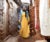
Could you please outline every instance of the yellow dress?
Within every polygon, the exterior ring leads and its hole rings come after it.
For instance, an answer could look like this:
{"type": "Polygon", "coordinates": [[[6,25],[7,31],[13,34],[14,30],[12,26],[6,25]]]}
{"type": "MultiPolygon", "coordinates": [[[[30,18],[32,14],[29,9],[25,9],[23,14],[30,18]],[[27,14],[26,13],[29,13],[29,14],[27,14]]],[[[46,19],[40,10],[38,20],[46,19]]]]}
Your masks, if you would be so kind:
{"type": "Polygon", "coordinates": [[[25,16],[25,12],[23,12],[22,16],[21,27],[20,32],[20,36],[25,37],[23,38],[28,38],[30,33],[30,28],[29,27],[27,18],[25,16]]]}

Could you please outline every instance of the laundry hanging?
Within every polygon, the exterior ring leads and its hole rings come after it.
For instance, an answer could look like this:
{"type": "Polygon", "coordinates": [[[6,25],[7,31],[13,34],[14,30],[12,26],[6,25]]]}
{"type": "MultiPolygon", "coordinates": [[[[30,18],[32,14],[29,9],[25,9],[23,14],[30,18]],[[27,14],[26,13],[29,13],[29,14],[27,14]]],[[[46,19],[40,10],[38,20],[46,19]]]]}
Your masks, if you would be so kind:
{"type": "Polygon", "coordinates": [[[50,36],[50,8],[48,3],[50,2],[49,0],[40,0],[40,5],[39,12],[40,24],[41,35],[46,36],[50,36]]]}

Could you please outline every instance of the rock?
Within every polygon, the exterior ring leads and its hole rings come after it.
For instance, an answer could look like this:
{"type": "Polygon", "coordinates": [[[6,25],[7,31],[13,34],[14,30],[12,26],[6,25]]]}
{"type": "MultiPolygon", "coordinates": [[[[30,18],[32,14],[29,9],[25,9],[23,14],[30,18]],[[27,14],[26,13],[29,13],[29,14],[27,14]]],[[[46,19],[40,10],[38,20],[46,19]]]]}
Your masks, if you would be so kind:
{"type": "Polygon", "coordinates": [[[10,36],[9,38],[4,41],[5,42],[18,42],[18,36],[12,37],[14,36],[10,36]]]}

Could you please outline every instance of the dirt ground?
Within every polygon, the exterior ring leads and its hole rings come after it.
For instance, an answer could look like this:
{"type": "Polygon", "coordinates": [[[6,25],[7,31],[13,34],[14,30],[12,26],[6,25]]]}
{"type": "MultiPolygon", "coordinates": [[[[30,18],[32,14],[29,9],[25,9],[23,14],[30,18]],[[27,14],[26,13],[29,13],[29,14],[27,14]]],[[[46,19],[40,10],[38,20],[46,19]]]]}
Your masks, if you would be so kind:
{"type": "Polygon", "coordinates": [[[46,39],[38,34],[34,35],[36,36],[30,36],[29,38],[25,39],[19,36],[20,35],[14,36],[10,36],[12,35],[7,36],[4,40],[0,41],[1,42],[36,42],[34,41],[41,39],[39,40],[46,39]]]}

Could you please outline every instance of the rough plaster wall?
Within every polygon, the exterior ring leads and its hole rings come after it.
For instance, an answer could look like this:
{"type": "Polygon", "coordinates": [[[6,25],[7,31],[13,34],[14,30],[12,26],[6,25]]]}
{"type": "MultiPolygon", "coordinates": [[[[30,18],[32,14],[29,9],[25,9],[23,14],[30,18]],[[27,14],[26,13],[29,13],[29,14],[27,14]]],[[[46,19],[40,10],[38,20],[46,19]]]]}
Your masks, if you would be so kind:
{"type": "MultiPolygon", "coordinates": [[[[6,33],[7,33],[7,25],[8,25],[8,15],[7,15],[8,4],[6,3],[6,0],[3,0],[3,4],[2,7],[5,7],[1,9],[2,10],[3,9],[3,11],[2,11],[3,13],[2,13],[2,17],[1,17],[2,18],[0,22],[2,21],[2,23],[0,24],[1,27],[0,27],[0,36],[2,36],[0,38],[4,38],[6,36],[6,33]],[[5,5],[7,5],[5,6],[5,5]],[[2,24],[2,25],[1,25],[2,24]]],[[[1,0],[0,0],[1,1],[1,0]]],[[[2,3],[2,2],[1,2],[2,3]]]]}
{"type": "Polygon", "coordinates": [[[9,3],[11,7],[9,8],[9,32],[12,34],[16,32],[17,29],[17,24],[18,24],[18,14],[17,14],[17,8],[19,7],[16,5],[16,3],[13,2],[13,1],[10,1],[11,3],[9,3]],[[12,3],[12,4],[11,4],[12,3]]]}

